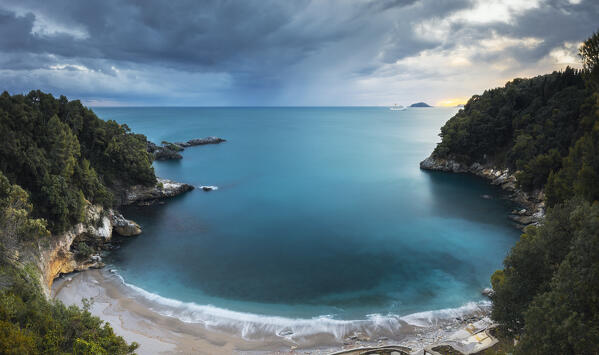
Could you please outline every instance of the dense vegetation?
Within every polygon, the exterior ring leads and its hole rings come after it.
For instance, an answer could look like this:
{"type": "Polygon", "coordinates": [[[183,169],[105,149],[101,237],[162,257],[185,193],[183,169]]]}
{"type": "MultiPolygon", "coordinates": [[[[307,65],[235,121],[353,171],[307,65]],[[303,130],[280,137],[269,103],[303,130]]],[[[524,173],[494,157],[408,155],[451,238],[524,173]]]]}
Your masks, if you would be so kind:
{"type": "Polygon", "coordinates": [[[504,261],[504,269],[496,272],[491,279],[494,289],[492,317],[503,325],[507,331],[520,340],[515,349],[517,354],[596,354],[599,346],[599,32],[585,42],[579,51],[584,63],[583,71],[570,69],[530,79],[517,79],[508,83],[505,87],[486,91],[483,95],[472,97],[466,106],[441,129],[442,141],[433,153],[437,157],[455,159],[464,163],[481,162],[516,169],[519,186],[527,190],[544,189],[549,210],[541,226],[529,226],[504,261]]]}
{"type": "Polygon", "coordinates": [[[516,79],[507,83],[505,87],[485,91],[482,95],[474,95],[464,107],[441,128],[442,141],[435,150],[435,156],[448,157],[467,163],[478,162],[485,163],[490,162],[496,165],[519,170],[518,181],[523,188],[530,190],[542,187],[546,182],[550,172],[560,169],[563,157],[567,155],[572,144],[592,127],[593,99],[592,91],[585,83],[583,71],[567,68],[563,71],[528,79],[516,79]]]}
{"type": "Polygon", "coordinates": [[[47,244],[52,233],[59,233],[84,220],[84,212],[88,202],[112,207],[115,195],[132,184],[152,185],[156,183],[151,156],[146,150],[147,142],[144,136],[131,133],[127,126],[111,121],[103,121],[78,101],[69,101],[64,97],[57,98],[39,91],[33,91],[26,95],[10,95],[5,92],[0,95],[0,216],[0,354],[128,354],[136,350],[137,344],[128,345],[121,337],[115,335],[110,326],[90,314],[87,308],[65,307],[62,303],[46,300],[40,284],[39,247],[47,244]]]}
{"type": "Polygon", "coordinates": [[[31,194],[34,215],[46,219],[51,232],[60,232],[72,225],[82,221],[85,201],[110,206],[114,198],[111,191],[117,191],[123,186],[137,184],[152,185],[156,180],[151,163],[151,157],[146,151],[147,142],[145,136],[131,133],[128,127],[112,121],[103,121],[78,101],[69,101],[63,96],[58,99],[37,90],[25,95],[10,96],[6,91],[0,97],[0,135],[3,139],[0,143],[0,169],[12,183],[16,183],[31,194]]]}
{"type": "Polygon", "coordinates": [[[35,265],[37,243],[49,236],[45,220],[31,217],[33,207],[29,200],[29,194],[19,186],[11,183],[0,171],[0,350],[1,354],[125,354],[132,353],[138,344],[127,345],[121,337],[115,335],[111,327],[89,313],[87,303],[83,310],[74,306],[66,307],[60,302],[48,301],[41,292],[39,271],[35,265]]]}

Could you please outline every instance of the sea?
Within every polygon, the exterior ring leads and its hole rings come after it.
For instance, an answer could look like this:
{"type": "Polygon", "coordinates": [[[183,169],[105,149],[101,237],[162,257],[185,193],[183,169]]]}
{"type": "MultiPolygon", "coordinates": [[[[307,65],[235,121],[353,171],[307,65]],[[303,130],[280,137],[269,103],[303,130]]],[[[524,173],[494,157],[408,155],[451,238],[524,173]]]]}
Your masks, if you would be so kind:
{"type": "Polygon", "coordinates": [[[156,176],[197,186],[217,186],[215,191],[194,190],[160,204],[125,207],[122,213],[142,226],[143,235],[124,239],[120,248],[106,256],[109,268],[133,294],[145,299],[158,312],[189,322],[237,333],[248,339],[268,336],[297,337],[326,333],[340,339],[355,331],[394,337],[403,324],[422,326],[488,308],[490,302],[481,295],[481,289],[490,286],[490,279],[520,235],[507,216],[514,206],[498,188],[476,176],[419,170],[419,162],[429,155],[439,141],[440,128],[459,108],[412,108],[396,112],[383,107],[100,107],[92,109],[101,118],[124,123],[153,142],[180,142],[214,135],[226,139],[225,143],[185,148],[181,160],[153,162],[156,176]]]}

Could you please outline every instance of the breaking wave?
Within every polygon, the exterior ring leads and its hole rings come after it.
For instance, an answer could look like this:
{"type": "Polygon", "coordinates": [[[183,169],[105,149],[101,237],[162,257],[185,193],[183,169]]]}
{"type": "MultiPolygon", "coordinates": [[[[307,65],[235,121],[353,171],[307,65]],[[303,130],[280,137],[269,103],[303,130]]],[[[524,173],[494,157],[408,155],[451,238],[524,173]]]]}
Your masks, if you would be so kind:
{"type": "Polygon", "coordinates": [[[161,296],[126,282],[115,270],[111,270],[114,274],[126,288],[126,292],[137,298],[152,310],[160,314],[176,318],[184,322],[202,324],[208,328],[220,330],[237,334],[246,339],[264,339],[270,336],[274,336],[295,339],[320,334],[328,334],[339,340],[354,334],[363,334],[373,339],[379,337],[398,338],[414,327],[434,327],[447,324],[455,323],[456,318],[465,318],[471,315],[487,313],[490,307],[490,301],[470,302],[458,308],[453,308],[420,312],[402,316],[391,314],[369,314],[364,319],[354,320],[345,320],[335,319],[330,315],[322,315],[311,318],[292,318],[264,315],[235,311],[210,305],[201,305],[191,302],[185,302],[161,296]]]}

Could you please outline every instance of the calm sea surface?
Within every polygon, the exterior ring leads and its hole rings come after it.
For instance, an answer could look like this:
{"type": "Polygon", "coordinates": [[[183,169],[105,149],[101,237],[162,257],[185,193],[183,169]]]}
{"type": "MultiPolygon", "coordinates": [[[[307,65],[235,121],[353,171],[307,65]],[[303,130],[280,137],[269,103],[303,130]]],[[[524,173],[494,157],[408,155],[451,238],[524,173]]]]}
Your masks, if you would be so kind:
{"type": "MultiPolygon", "coordinates": [[[[218,185],[218,191],[208,192],[197,189],[160,205],[124,209],[125,216],[138,222],[145,230],[141,236],[127,240],[120,249],[111,254],[109,261],[127,283],[164,298],[227,313],[230,317],[273,317],[277,319],[307,319],[362,320],[376,316],[403,316],[418,312],[460,307],[469,302],[482,300],[480,290],[489,286],[489,278],[520,234],[506,218],[512,204],[501,198],[501,192],[480,179],[465,175],[420,171],[418,163],[429,155],[439,140],[438,130],[458,109],[438,108],[391,111],[386,108],[335,108],[94,108],[99,117],[125,123],[154,142],[181,141],[208,136],[218,136],[229,140],[222,144],[186,148],[180,161],[154,162],[157,176],[195,185],[218,185]]],[[[187,316],[202,322],[203,313],[187,311],[187,316]]]]}

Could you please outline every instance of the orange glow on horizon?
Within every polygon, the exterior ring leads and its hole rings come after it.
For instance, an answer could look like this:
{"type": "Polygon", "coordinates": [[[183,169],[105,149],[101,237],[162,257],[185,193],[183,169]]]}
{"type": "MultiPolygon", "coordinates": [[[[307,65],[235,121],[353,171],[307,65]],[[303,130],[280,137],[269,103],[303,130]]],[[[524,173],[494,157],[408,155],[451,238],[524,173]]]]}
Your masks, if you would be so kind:
{"type": "Polygon", "coordinates": [[[454,107],[459,105],[463,105],[467,103],[468,99],[466,98],[454,98],[450,99],[447,99],[437,102],[436,106],[454,107]]]}

